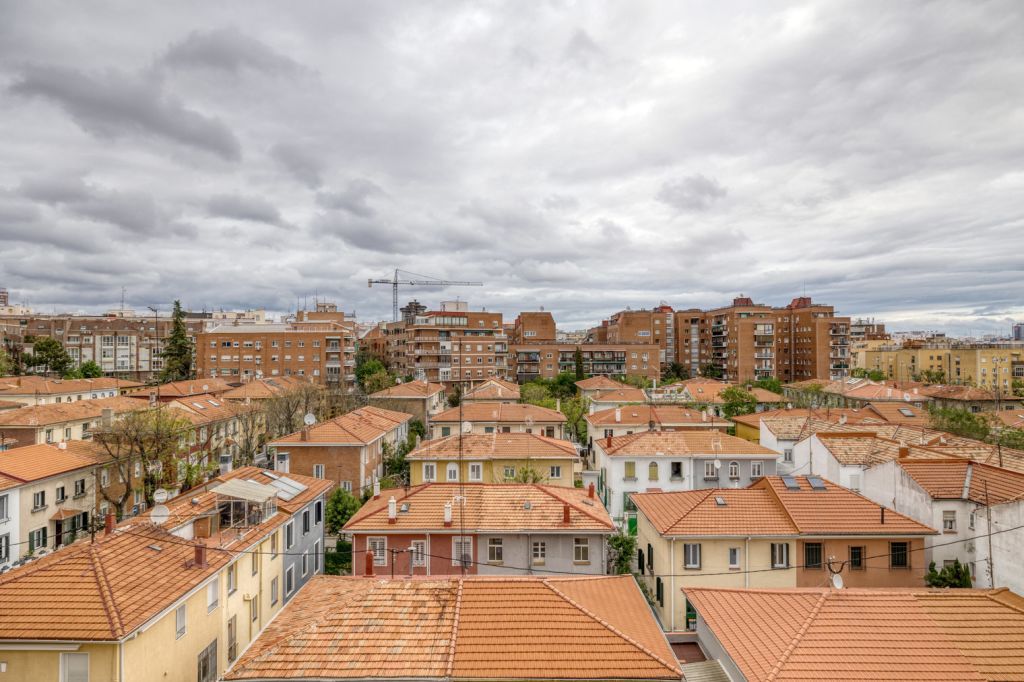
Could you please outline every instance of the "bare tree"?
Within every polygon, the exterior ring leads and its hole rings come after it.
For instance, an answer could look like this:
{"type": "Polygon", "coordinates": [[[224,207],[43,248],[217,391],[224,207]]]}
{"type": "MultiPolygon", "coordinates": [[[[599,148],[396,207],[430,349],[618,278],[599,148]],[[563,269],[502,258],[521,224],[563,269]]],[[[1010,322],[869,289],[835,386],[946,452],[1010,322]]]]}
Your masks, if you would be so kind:
{"type": "Polygon", "coordinates": [[[257,455],[262,449],[266,441],[267,433],[265,410],[253,404],[241,405],[236,417],[238,422],[238,433],[236,439],[236,443],[238,447],[237,455],[233,466],[248,466],[253,464],[257,455]]]}

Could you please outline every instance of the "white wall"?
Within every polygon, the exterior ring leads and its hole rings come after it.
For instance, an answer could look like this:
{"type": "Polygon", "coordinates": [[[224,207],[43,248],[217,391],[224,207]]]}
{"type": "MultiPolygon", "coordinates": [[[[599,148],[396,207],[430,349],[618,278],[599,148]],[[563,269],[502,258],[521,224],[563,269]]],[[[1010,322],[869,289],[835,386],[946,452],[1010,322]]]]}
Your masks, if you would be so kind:
{"type": "Polygon", "coordinates": [[[0,518],[0,536],[9,535],[10,555],[8,562],[0,562],[0,566],[6,565],[10,562],[18,559],[25,552],[20,544],[22,540],[19,521],[20,507],[20,488],[11,488],[0,493],[0,497],[7,496],[7,518],[0,518]]]}

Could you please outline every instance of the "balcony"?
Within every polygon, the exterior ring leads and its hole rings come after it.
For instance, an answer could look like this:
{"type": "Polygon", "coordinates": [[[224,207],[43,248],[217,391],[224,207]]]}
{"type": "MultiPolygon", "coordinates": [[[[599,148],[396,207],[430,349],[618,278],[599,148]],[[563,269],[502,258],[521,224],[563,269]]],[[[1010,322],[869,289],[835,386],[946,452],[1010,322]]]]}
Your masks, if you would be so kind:
{"type": "Polygon", "coordinates": [[[757,359],[772,359],[776,356],[773,352],[768,351],[755,351],[754,357],[757,359]]]}

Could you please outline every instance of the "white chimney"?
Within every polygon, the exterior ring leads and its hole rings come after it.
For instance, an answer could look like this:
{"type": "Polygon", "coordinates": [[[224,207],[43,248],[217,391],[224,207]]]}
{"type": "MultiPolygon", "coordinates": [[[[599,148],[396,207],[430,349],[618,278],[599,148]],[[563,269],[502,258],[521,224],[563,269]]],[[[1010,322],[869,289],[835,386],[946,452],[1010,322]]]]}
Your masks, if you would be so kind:
{"type": "Polygon", "coordinates": [[[452,523],[452,505],[450,501],[445,503],[444,508],[444,527],[450,527],[452,523]]]}
{"type": "Polygon", "coordinates": [[[702,422],[707,422],[708,420],[708,413],[706,409],[701,411],[702,422]]]}
{"type": "Polygon", "coordinates": [[[389,523],[394,523],[397,517],[397,502],[394,496],[391,496],[388,501],[388,515],[389,523]]]}
{"type": "Polygon", "coordinates": [[[379,498],[380,494],[380,483],[379,479],[375,479],[373,483],[373,498],[375,499],[379,498]]]}
{"type": "Polygon", "coordinates": [[[615,409],[615,421],[616,423],[621,422],[621,409],[617,407],[615,409]]]}
{"type": "Polygon", "coordinates": [[[64,441],[62,441],[57,444],[58,449],[62,450],[66,450],[67,448],[67,443],[64,441]]]}
{"type": "Polygon", "coordinates": [[[839,420],[839,424],[844,426],[847,422],[847,415],[845,414],[841,414],[839,420]]]}
{"type": "Polygon", "coordinates": [[[890,398],[892,397],[893,390],[891,389],[893,388],[887,388],[887,397],[890,398]]]}

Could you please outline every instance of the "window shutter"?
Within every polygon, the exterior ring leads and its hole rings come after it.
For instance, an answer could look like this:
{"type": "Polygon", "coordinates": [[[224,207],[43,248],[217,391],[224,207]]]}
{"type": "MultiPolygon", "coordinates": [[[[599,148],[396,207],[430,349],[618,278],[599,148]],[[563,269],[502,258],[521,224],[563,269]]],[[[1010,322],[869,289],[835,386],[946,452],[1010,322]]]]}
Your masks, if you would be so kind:
{"type": "Polygon", "coordinates": [[[647,549],[647,565],[649,569],[651,569],[653,574],[653,549],[652,545],[648,542],[647,549]]]}
{"type": "Polygon", "coordinates": [[[645,572],[645,560],[644,553],[643,549],[638,549],[638,566],[641,574],[643,575],[645,572]]]}

